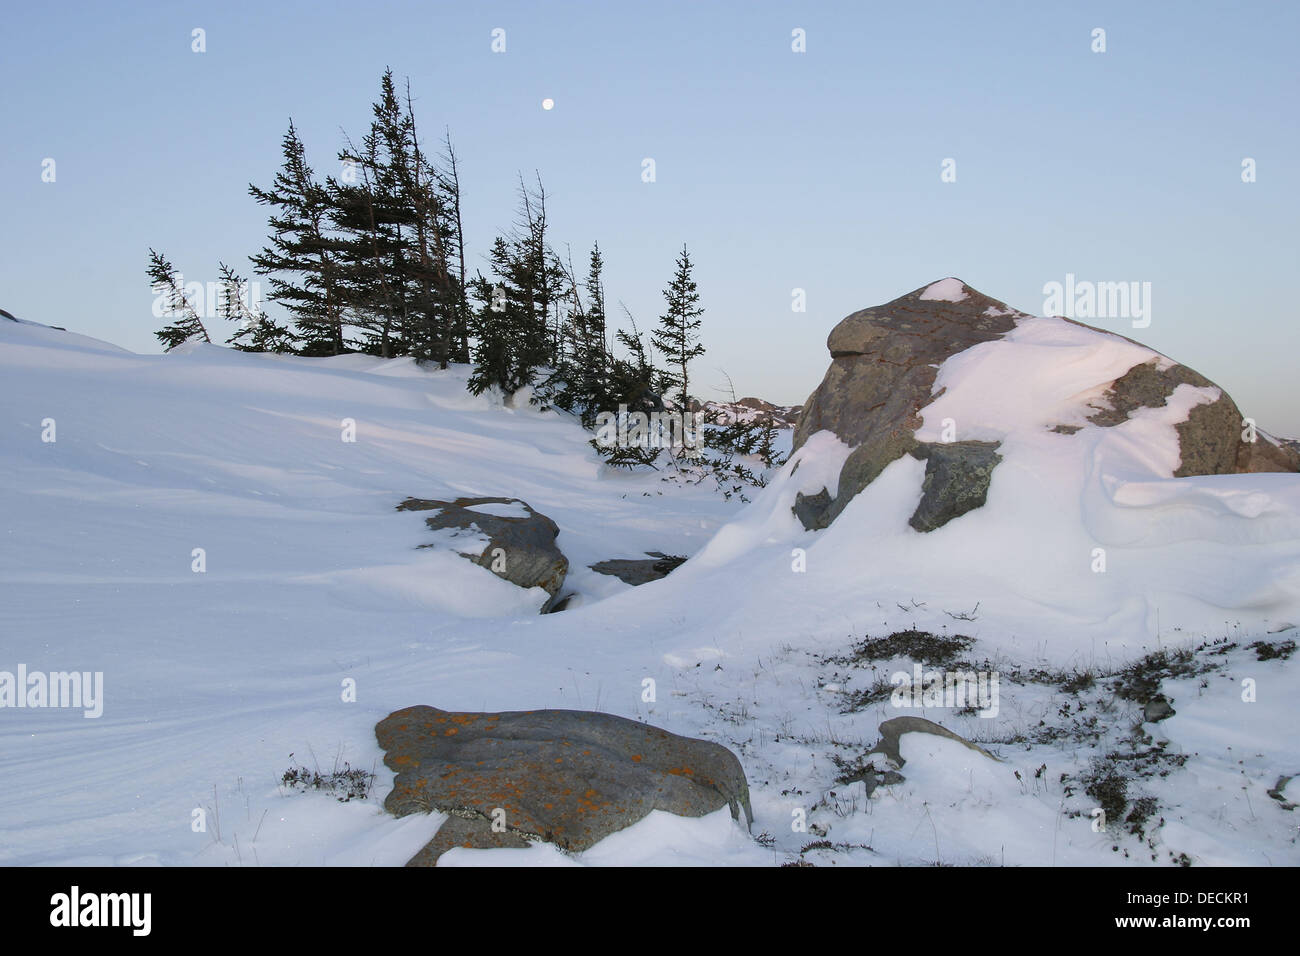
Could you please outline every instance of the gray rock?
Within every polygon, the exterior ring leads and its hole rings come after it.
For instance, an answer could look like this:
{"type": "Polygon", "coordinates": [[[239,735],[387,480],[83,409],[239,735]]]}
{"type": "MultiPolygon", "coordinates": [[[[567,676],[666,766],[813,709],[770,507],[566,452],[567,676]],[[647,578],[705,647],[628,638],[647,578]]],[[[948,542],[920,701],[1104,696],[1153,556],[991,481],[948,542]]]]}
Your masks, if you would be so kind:
{"type": "Polygon", "coordinates": [[[384,808],[397,816],[438,810],[453,817],[408,865],[431,865],[451,846],[524,846],[526,841],[544,840],[567,850],[581,851],[657,809],[695,818],[727,806],[737,820],[743,810],[747,826],[752,820],[747,782],[739,761],[729,749],[712,742],[679,736],[649,725],[603,713],[561,710],[484,713],[448,712],[422,705],[393,712],[375,727],[386,765],[397,774],[384,808]],[[504,825],[502,832],[492,832],[493,817],[504,825]]]}
{"type": "Polygon", "coordinates": [[[588,566],[599,573],[618,577],[626,583],[637,586],[665,577],[688,559],[684,557],[665,554],[661,552],[646,552],[648,559],[609,559],[588,566]]]}
{"type": "Polygon", "coordinates": [[[471,534],[475,529],[490,540],[486,546],[476,545],[459,554],[522,588],[542,587],[554,601],[563,584],[568,568],[568,560],[555,544],[560,529],[550,518],[533,510],[526,502],[514,498],[478,497],[445,501],[409,498],[397,506],[398,510],[420,511],[437,510],[437,514],[426,517],[426,525],[433,530],[450,530],[471,534]],[[472,510],[476,506],[487,504],[517,504],[527,511],[527,517],[505,517],[472,510]]]}
{"type": "MultiPolygon", "coordinates": [[[[1177,424],[1181,454],[1180,465],[1174,473],[1177,477],[1199,475],[1235,473],[1241,444],[1242,417],[1232,400],[1221,390],[1221,397],[1213,402],[1194,407],[1187,421],[1177,424]]],[[[1104,397],[1104,406],[1087,419],[1092,423],[1104,427],[1112,427],[1128,420],[1140,409],[1162,407],[1178,386],[1185,384],[1197,387],[1218,387],[1193,370],[1177,364],[1161,370],[1154,360],[1134,366],[1112,383],[1104,397]]]]}
{"type": "Polygon", "coordinates": [[[932,531],[973,509],[984,506],[993,470],[1003,458],[997,452],[999,442],[964,441],[948,443],[919,443],[911,454],[927,461],[921,500],[909,521],[910,526],[921,532],[932,531]]]}
{"type": "Polygon", "coordinates": [[[999,302],[963,285],[967,297],[957,303],[919,298],[928,285],[884,305],[855,312],[839,323],[827,338],[832,361],[823,381],[806,402],[792,439],[795,451],[814,433],[827,428],[853,449],[840,472],[838,496],[825,508],[805,507],[800,518],[808,528],[828,526],[858,492],[872,482],[889,464],[916,448],[914,433],[921,423],[920,409],[930,403],[939,364],[970,347],[999,337],[1014,328],[1016,312],[999,302]]]}
{"type": "Polygon", "coordinates": [[[1199,388],[1212,387],[1220,391],[1219,399],[1193,407],[1186,421],[1176,425],[1181,455],[1175,477],[1221,474],[1300,471],[1300,450],[1293,441],[1276,441],[1258,432],[1254,443],[1243,440],[1243,413],[1224,390],[1192,369],[1176,364],[1164,369],[1152,361],[1134,366],[1112,384],[1104,397],[1105,406],[1089,418],[1090,422],[1105,427],[1117,425],[1129,419],[1138,409],[1163,407],[1178,385],[1186,384],[1199,388]]]}
{"type": "Polygon", "coordinates": [[[1144,722],[1153,723],[1164,720],[1176,714],[1174,709],[1163,695],[1156,695],[1144,704],[1144,722]]]}
{"type": "Polygon", "coordinates": [[[899,752],[899,738],[904,734],[913,732],[931,734],[959,742],[968,748],[996,761],[1000,760],[984,749],[936,723],[927,719],[913,716],[903,716],[883,721],[878,728],[882,738],[867,754],[881,753],[897,767],[902,767],[905,762],[899,752]]]}
{"type": "MultiPolygon", "coordinates": [[[[794,452],[819,430],[830,430],[852,449],[839,475],[838,492],[833,501],[826,489],[814,496],[797,495],[793,511],[807,529],[826,528],[852,499],[894,461],[906,454],[929,459],[925,481],[935,492],[911,519],[918,530],[930,530],[984,502],[990,472],[1000,459],[969,450],[956,450],[935,460],[913,437],[922,422],[921,409],[931,403],[938,367],[949,358],[976,345],[1000,338],[1029,316],[962,284],[965,297],[957,302],[921,299],[925,286],[884,305],[855,312],[840,322],[827,338],[832,361],[823,380],[805,404],[793,435],[794,452]]],[[[1242,413],[1222,388],[1220,399],[1194,407],[1187,421],[1176,426],[1182,456],[1176,477],[1258,471],[1300,472],[1300,444],[1260,434],[1255,442],[1242,441],[1242,413]]],[[[1140,408],[1161,407],[1181,383],[1203,388],[1214,384],[1190,368],[1174,363],[1163,370],[1152,360],[1132,368],[1113,382],[1090,423],[1104,427],[1121,424],[1140,408]]],[[[1078,432],[1081,426],[1058,424],[1051,429],[1066,436],[1078,432]]],[[[957,441],[948,447],[979,444],[957,441]]],[[[1094,329],[1100,335],[1115,334],[1094,329]]]]}
{"type": "MultiPolygon", "coordinates": [[[[801,492],[797,493],[794,506],[792,510],[807,530],[818,530],[826,527],[830,524],[828,516],[832,501],[828,490],[824,486],[822,490],[813,495],[805,495],[801,492]]],[[[796,463],[795,467],[796,471],[800,463],[796,463]]]]}

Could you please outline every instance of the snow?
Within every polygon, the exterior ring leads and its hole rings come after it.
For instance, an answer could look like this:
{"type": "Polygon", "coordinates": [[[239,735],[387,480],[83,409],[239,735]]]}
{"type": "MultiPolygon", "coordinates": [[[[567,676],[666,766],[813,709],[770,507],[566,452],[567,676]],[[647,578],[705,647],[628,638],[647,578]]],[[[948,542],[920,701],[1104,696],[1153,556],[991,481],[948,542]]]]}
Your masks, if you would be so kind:
{"type": "Polygon", "coordinates": [[[466,509],[484,514],[509,518],[527,518],[529,513],[522,503],[515,501],[506,503],[496,502],[489,502],[470,506],[466,509]]]}
{"type": "MultiPolygon", "coordinates": [[[[1057,319],[1023,319],[1004,340],[976,346],[943,363],[919,438],[938,441],[949,418],[958,437],[1002,441],[987,505],[925,535],[906,525],[920,495],[925,463],[906,457],[891,464],[824,532],[806,532],[790,512],[796,494],[831,490],[850,449],[828,432],[816,433],[746,506],[699,485],[604,469],[569,415],[467,393],[463,366],[440,372],[364,356],[315,359],[245,354],[207,345],[150,357],[35,324],[0,323],[0,627],[6,635],[0,667],[105,672],[104,716],[90,721],[74,710],[0,710],[0,863],[127,865],[399,865],[416,852],[442,822],[438,814],[392,819],[379,806],[391,783],[372,730],[392,710],[419,703],[466,711],[561,707],[604,710],[728,745],[745,764],[756,816],[751,836],[723,810],[697,820],[656,813],[577,856],[539,845],[526,850],[449,851],[447,865],[770,865],[801,857],[825,865],[957,863],[1091,865],[1154,863],[1137,837],[1090,829],[1087,796],[1059,781],[1117,743],[1011,744],[1075,700],[1051,685],[1003,683],[997,718],[926,713],[1002,756],[1001,764],[931,735],[904,734],[905,782],[864,796],[862,784],[839,784],[832,756],[856,760],[875,742],[887,704],[845,713],[846,692],[871,677],[824,663],[858,639],[911,627],[975,637],[973,657],[998,667],[1116,668],[1154,650],[1231,638],[1222,671],[1165,682],[1177,714],[1146,729],[1188,762],[1148,784],[1160,795],[1159,863],[1180,852],[1206,864],[1300,864],[1293,817],[1265,792],[1300,766],[1294,687],[1299,658],[1258,661],[1247,644],[1300,619],[1300,478],[1265,474],[1178,479],[1174,426],[1216,390],[1181,386],[1166,404],[1109,429],[1086,423],[1107,382],[1156,353],[1057,319]],[[517,589],[454,553],[474,536],[443,540],[424,525],[425,513],[394,510],[406,498],[516,497],[556,521],[575,599],[564,613],[538,615],[544,593],[517,589]],[[278,784],[288,766],[346,764],[378,773],[372,799],[345,803],[278,784]],[[693,556],[668,577],[635,589],[587,565],[652,551],[693,556]],[[791,827],[801,811],[837,848],[801,850],[818,835],[791,827]],[[57,422],[57,442],[41,441],[47,418],[57,422]],[[203,548],[206,571],[192,571],[194,548],[203,548]],[[656,700],[642,699],[646,677],[657,682],[656,700]]],[[[1104,722],[1128,733],[1135,705],[1120,701],[1104,722]]],[[[926,297],[955,294],[944,279],[926,297]]]]}
{"type": "Polygon", "coordinates": [[[773,864],[773,854],[757,845],[742,826],[733,821],[728,810],[724,808],[700,818],[687,818],[655,810],[638,822],[610,836],[578,857],[565,854],[549,844],[535,844],[527,849],[495,850],[452,849],[440,858],[438,866],[727,866],[759,866],[773,864]]]}
{"type": "Polygon", "coordinates": [[[935,282],[926,288],[919,297],[922,300],[957,302],[964,300],[968,295],[961,280],[949,277],[935,282]]]}

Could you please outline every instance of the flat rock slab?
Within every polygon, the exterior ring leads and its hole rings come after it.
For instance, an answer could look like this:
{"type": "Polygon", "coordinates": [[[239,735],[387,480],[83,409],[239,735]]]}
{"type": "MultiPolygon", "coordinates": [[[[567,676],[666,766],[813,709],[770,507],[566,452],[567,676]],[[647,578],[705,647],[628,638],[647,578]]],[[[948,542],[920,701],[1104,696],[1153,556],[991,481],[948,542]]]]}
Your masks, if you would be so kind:
{"type": "Polygon", "coordinates": [[[634,586],[638,586],[665,577],[685,561],[686,557],[667,555],[660,552],[646,552],[649,557],[645,559],[611,559],[595,563],[589,566],[593,571],[618,577],[626,583],[634,586]]]}
{"type": "Polygon", "coordinates": [[[555,522],[520,499],[500,497],[464,497],[449,501],[409,498],[397,505],[397,510],[437,512],[425,519],[428,527],[435,531],[451,530],[453,534],[477,532],[488,539],[487,546],[480,544],[466,551],[457,551],[464,557],[522,588],[542,587],[554,599],[562,587],[568,568],[568,560],[555,544],[559,531],[555,522]]]}
{"type": "Polygon", "coordinates": [[[1000,760],[985,749],[936,723],[925,718],[905,716],[883,721],[878,728],[882,738],[867,754],[882,753],[899,768],[905,763],[899,752],[899,738],[904,734],[913,732],[930,734],[952,740],[995,761],[1000,760]]]}
{"type": "Polygon", "coordinates": [[[385,754],[385,764],[397,774],[384,808],[397,816],[438,811],[452,817],[409,865],[433,865],[441,854],[454,846],[481,848],[525,845],[526,841],[543,840],[570,851],[583,851],[607,836],[634,823],[655,809],[695,818],[729,806],[733,818],[752,821],[747,782],[740,762],[730,750],[713,742],[680,736],[636,721],[593,711],[549,710],[492,713],[450,712],[427,706],[416,706],[393,712],[376,726],[376,737],[385,754]]]}

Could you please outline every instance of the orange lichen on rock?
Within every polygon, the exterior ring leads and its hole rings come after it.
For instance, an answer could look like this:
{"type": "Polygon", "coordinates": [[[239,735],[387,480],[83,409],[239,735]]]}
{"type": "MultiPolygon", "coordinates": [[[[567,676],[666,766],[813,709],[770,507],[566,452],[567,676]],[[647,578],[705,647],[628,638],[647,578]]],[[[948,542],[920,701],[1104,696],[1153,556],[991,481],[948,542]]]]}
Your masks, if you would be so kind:
{"type": "Polygon", "coordinates": [[[455,846],[494,847],[527,845],[527,839],[543,839],[578,852],[658,809],[696,817],[726,806],[750,819],[745,774],[734,754],[716,743],[683,737],[627,719],[594,712],[553,710],[477,714],[416,707],[397,712],[378,724],[375,732],[388,766],[398,774],[384,807],[396,815],[438,810],[450,818],[410,864],[431,865],[442,852],[455,846]],[[496,808],[506,810],[506,833],[491,830],[496,808]]]}

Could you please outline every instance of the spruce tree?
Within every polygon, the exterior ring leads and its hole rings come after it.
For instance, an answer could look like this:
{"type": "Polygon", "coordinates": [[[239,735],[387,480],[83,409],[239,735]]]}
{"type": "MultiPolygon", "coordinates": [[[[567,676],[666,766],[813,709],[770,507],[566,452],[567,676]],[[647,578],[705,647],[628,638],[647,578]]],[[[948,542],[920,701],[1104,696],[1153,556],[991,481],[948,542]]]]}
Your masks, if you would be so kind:
{"type": "Polygon", "coordinates": [[[518,220],[510,235],[496,237],[488,255],[492,274],[475,282],[475,293],[481,305],[472,321],[474,369],[467,384],[474,395],[497,386],[509,400],[515,392],[534,383],[539,368],[556,365],[560,359],[557,336],[550,325],[552,308],[563,302],[567,293],[563,267],[551,249],[548,237],[544,189],[539,178],[536,192],[526,188],[520,179],[518,220]]]}
{"type": "Polygon", "coordinates": [[[759,423],[759,434],[755,444],[754,453],[758,455],[765,468],[770,468],[784,464],[786,459],[782,458],[776,448],[776,442],[778,431],[772,414],[769,410],[763,416],[759,423]]]}
{"type": "MultiPolygon", "coordinates": [[[[662,404],[651,390],[657,372],[632,315],[624,304],[623,308],[631,328],[618,330],[615,336],[628,353],[627,358],[610,355],[606,380],[607,407],[599,410],[617,413],[649,413],[662,410],[662,404]]],[[[608,465],[631,468],[643,465],[655,468],[663,449],[659,447],[601,445],[597,438],[589,442],[608,465]]]]}
{"type": "Polygon", "coordinates": [[[608,382],[609,360],[607,341],[607,321],[603,280],[603,258],[596,242],[590,255],[588,275],[585,281],[588,305],[583,314],[581,353],[581,371],[583,390],[591,405],[600,406],[608,402],[609,392],[608,382]]]}
{"type": "Polygon", "coordinates": [[[699,341],[700,317],[704,311],[699,305],[700,297],[692,274],[694,266],[685,246],[677,260],[677,270],[671,283],[664,291],[667,308],[653,334],[654,344],[664,355],[669,367],[662,373],[661,380],[666,390],[677,388],[677,402],[683,412],[689,409],[689,363],[706,351],[699,341]]]}
{"type": "MultiPolygon", "coordinates": [[[[441,368],[446,368],[453,354],[453,335],[464,292],[452,253],[459,226],[446,202],[450,197],[448,181],[434,166],[420,143],[408,82],[403,113],[394,124],[385,116],[385,134],[388,139],[388,155],[399,197],[398,208],[407,211],[409,285],[413,293],[408,318],[412,326],[407,334],[410,353],[421,359],[436,361],[441,368]]],[[[386,86],[391,84],[391,76],[386,76],[386,86]]]]}
{"type": "Polygon", "coordinates": [[[456,155],[448,128],[445,132],[443,144],[442,167],[437,170],[438,186],[449,231],[449,258],[454,251],[455,272],[454,281],[455,302],[450,332],[451,360],[460,363],[470,362],[469,343],[469,323],[470,313],[468,277],[465,264],[465,246],[462,220],[459,173],[456,155]]]}
{"type": "Polygon", "coordinates": [[[331,198],[328,190],[317,183],[305,157],[305,149],[291,120],[282,145],[284,163],[269,190],[250,184],[249,191],[259,204],[274,207],[268,223],[272,231],[268,246],[251,258],[256,273],[269,277],[270,299],[286,307],[301,338],[303,355],[335,355],[347,350],[344,335],[344,304],[338,264],[339,243],[330,233],[331,198]]]}
{"type": "Polygon", "coordinates": [[[251,292],[248,283],[229,266],[224,263],[219,263],[221,289],[218,304],[218,316],[240,324],[240,328],[227,339],[227,343],[240,351],[284,353],[293,351],[293,337],[290,331],[276,324],[251,299],[251,292]]]}
{"type": "Polygon", "coordinates": [[[373,105],[371,126],[358,147],[349,138],[338,157],[345,170],[342,179],[328,178],[333,226],[340,232],[341,284],[349,306],[348,322],[363,332],[362,349],[385,358],[404,353],[419,334],[412,322],[412,300],[418,286],[417,258],[408,234],[414,215],[404,191],[404,167],[408,164],[406,128],[390,70],[382,78],[380,99],[373,105]]]}
{"type": "Polygon", "coordinates": [[[490,248],[488,258],[491,268],[491,277],[478,276],[474,284],[474,290],[480,306],[471,319],[473,369],[467,382],[468,390],[477,395],[495,386],[508,396],[524,384],[516,378],[515,336],[522,323],[523,307],[523,293],[514,283],[511,265],[513,253],[505,237],[497,237],[490,248]]]}
{"type": "Polygon", "coordinates": [[[565,346],[554,365],[552,374],[545,384],[552,402],[563,410],[571,412],[577,411],[587,424],[585,385],[585,377],[583,373],[583,354],[586,337],[586,310],[574,274],[570,256],[566,271],[568,279],[568,294],[564,302],[563,335],[565,346]]]}
{"type": "Polygon", "coordinates": [[[577,411],[585,427],[591,428],[599,411],[610,409],[610,357],[606,334],[605,296],[602,276],[603,260],[597,243],[590,256],[588,274],[581,285],[574,276],[571,264],[566,270],[568,293],[567,314],[564,329],[565,348],[557,364],[553,379],[559,386],[554,396],[555,404],[567,411],[577,411]],[[588,293],[585,303],[580,292],[580,285],[588,293]]]}
{"type": "Polygon", "coordinates": [[[147,271],[154,294],[164,297],[167,310],[176,320],[155,334],[167,352],[183,343],[198,338],[210,344],[211,340],[197,309],[185,292],[182,280],[170,262],[161,254],[150,248],[150,264],[147,271]]]}
{"type": "Polygon", "coordinates": [[[631,330],[619,328],[616,333],[616,339],[629,353],[629,359],[611,357],[608,385],[609,400],[612,405],[625,405],[632,409],[651,410],[662,410],[662,403],[654,391],[655,381],[661,373],[654,363],[630,310],[620,301],[631,330]]]}
{"type": "Polygon", "coordinates": [[[545,189],[538,174],[536,190],[527,189],[520,175],[519,188],[519,219],[516,226],[512,267],[517,284],[523,293],[524,312],[519,355],[520,377],[532,382],[533,370],[544,365],[554,365],[558,361],[560,346],[558,327],[550,325],[552,309],[565,295],[565,270],[550,246],[549,239],[545,189]]]}

